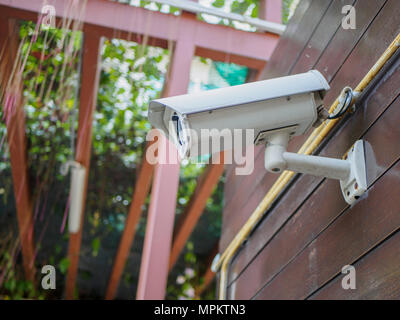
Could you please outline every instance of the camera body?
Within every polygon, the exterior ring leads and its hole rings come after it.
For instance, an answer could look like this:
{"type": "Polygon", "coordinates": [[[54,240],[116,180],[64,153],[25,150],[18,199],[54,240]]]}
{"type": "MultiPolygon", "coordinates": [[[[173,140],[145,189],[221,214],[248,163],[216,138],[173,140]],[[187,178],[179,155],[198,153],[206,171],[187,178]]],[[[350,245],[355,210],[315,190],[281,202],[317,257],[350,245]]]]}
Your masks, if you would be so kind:
{"type": "MultiPolygon", "coordinates": [[[[223,130],[232,132],[236,129],[249,129],[254,130],[254,141],[249,142],[256,144],[266,143],[268,136],[276,130],[287,130],[291,136],[304,134],[318,119],[318,108],[322,106],[322,100],[326,91],[330,88],[324,77],[316,69],[306,73],[256,82],[230,87],[154,100],[149,105],[149,120],[154,127],[159,129],[171,140],[175,142],[182,157],[198,156],[204,153],[207,148],[201,148],[201,144],[209,144],[223,130]]],[[[225,144],[220,144],[220,149],[214,152],[222,151],[232,146],[225,144]]]]}
{"type": "MultiPolygon", "coordinates": [[[[266,170],[276,173],[286,170],[339,180],[345,201],[351,204],[361,197],[367,189],[364,143],[361,139],[355,143],[344,159],[338,159],[287,152],[288,143],[293,136],[302,135],[311,127],[328,118],[323,107],[323,97],[330,88],[328,83],[318,71],[312,70],[305,73],[225,88],[155,100],[149,104],[149,120],[154,127],[159,129],[170,139],[175,142],[181,157],[192,157],[219,152],[229,149],[236,149],[231,142],[221,144],[221,139],[227,136],[236,137],[236,132],[252,132],[251,140],[241,137],[239,146],[245,148],[253,144],[262,144],[266,145],[264,162],[266,170]]],[[[352,91],[348,107],[356,101],[360,93],[352,91]]]]}

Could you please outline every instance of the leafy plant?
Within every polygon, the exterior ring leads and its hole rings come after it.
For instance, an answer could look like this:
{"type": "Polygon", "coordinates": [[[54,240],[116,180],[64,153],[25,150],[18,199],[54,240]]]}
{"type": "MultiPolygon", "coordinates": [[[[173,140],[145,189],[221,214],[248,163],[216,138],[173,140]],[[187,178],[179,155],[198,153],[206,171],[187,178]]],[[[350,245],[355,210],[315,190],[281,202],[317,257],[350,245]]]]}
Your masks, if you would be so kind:
{"type": "MultiPolygon", "coordinates": [[[[169,50],[147,46],[144,38],[140,43],[115,39],[106,39],[101,50],[101,73],[93,126],[92,153],[85,214],[85,225],[82,253],[87,260],[101,261],[110,236],[116,246],[124,226],[133,191],[137,168],[143,156],[146,134],[151,127],[147,120],[147,106],[149,101],[160,96],[169,62],[169,50]]],[[[37,236],[38,257],[42,250],[46,250],[46,259],[40,257],[39,262],[48,262],[57,266],[62,275],[66,275],[70,262],[65,256],[68,237],[65,226],[69,188],[69,179],[60,174],[60,165],[74,156],[79,105],[80,72],[79,63],[82,45],[82,32],[58,28],[45,30],[35,33],[36,24],[29,22],[20,22],[21,55],[27,58],[23,72],[24,106],[26,114],[26,126],[29,173],[29,183],[32,189],[37,236]],[[60,233],[46,234],[47,221],[60,233]],[[51,246],[44,249],[41,243],[51,242],[51,246]]],[[[13,255],[11,247],[1,247],[5,240],[0,240],[0,274],[5,270],[3,282],[0,286],[0,294],[5,298],[44,298],[43,294],[35,290],[32,285],[24,280],[19,255],[13,255]]],[[[184,253],[183,268],[177,271],[184,278],[184,282],[170,284],[167,295],[171,298],[193,298],[193,289],[201,282],[199,271],[202,267],[195,250],[196,243],[192,239],[184,253]]],[[[5,136],[6,132],[4,122],[0,122],[0,174],[1,178],[0,193],[0,208],[10,212],[15,212],[11,171],[5,136]]],[[[182,163],[177,206],[177,215],[183,212],[197,186],[197,179],[203,172],[205,165],[182,163]]],[[[207,203],[204,217],[211,235],[217,238],[220,234],[224,178],[220,183],[207,203]]],[[[258,17],[259,2],[255,0],[234,0],[229,6],[232,12],[258,17]]],[[[178,14],[179,9],[146,1],[121,1],[168,13],[178,14]]],[[[150,202],[147,198],[136,235],[139,239],[144,237],[147,207],[150,202]]],[[[80,274],[84,280],[94,277],[96,273],[85,270],[80,274]]],[[[225,0],[214,0],[213,5],[219,8],[225,7],[225,0]]],[[[134,276],[127,272],[125,282],[132,285],[134,276]]],[[[284,0],[284,15],[288,8],[291,1],[284,0]]],[[[111,261],[107,260],[106,268],[111,268],[111,261]]],[[[243,73],[236,81],[243,81],[243,73]]],[[[224,65],[220,64],[220,68],[224,73],[224,65]]],[[[1,106],[0,117],[4,115],[1,106]]]]}
{"type": "Polygon", "coordinates": [[[167,299],[191,300],[196,299],[195,292],[195,288],[199,285],[200,281],[198,270],[197,258],[194,252],[194,247],[193,243],[189,241],[186,245],[186,252],[184,256],[185,266],[182,273],[178,274],[176,278],[175,283],[170,283],[167,288],[167,299]]]}

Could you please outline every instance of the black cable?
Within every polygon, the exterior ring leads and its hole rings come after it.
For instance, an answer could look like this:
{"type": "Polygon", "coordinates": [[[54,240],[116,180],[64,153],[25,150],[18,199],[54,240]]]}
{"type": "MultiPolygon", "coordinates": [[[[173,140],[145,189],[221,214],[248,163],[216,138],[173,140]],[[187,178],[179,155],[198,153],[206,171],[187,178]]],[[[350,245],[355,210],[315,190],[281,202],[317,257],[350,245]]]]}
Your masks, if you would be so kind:
{"type": "Polygon", "coordinates": [[[346,97],[344,102],[343,102],[342,106],[338,112],[330,117],[330,119],[336,119],[342,116],[348,109],[349,105],[348,101],[349,95],[350,94],[346,93],[346,97]]]}
{"type": "Polygon", "coordinates": [[[341,116],[345,111],[346,110],[347,110],[349,94],[350,93],[346,92],[346,96],[344,101],[343,102],[339,111],[329,117],[332,119],[335,119],[341,116]]]}
{"type": "Polygon", "coordinates": [[[331,119],[336,119],[344,115],[348,110],[350,106],[353,99],[353,94],[352,90],[348,90],[346,94],[346,96],[345,100],[342,105],[339,111],[335,114],[329,116],[328,119],[333,120],[331,119]]]}

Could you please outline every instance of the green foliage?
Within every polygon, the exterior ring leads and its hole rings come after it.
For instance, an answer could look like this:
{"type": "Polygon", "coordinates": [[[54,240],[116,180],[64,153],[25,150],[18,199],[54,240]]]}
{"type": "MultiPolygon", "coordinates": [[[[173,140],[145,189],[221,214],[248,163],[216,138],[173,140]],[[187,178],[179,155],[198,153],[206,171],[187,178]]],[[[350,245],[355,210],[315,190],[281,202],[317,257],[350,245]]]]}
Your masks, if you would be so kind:
{"type": "MultiPolygon", "coordinates": [[[[16,268],[13,255],[14,250],[10,248],[10,250],[2,250],[0,253],[0,289],[1,287],[0,295],[0,299],[9,300],[34,299],[44,299],[44,294],[35,289],[32,282],[28,281],[24,279],[23,274],[22,268],[16,268]]],[[[13,244],[13,236],[9,237],[6,237],[6,243],[3,243],[2,246],[9,246],[13,244]]]]}
{"type": "Polygon", "coordinates": [[[127,167],[132,168],[141,160],[146,134],[151,127],[147,120],[147,106],[149,101],[158,96],[162,85],[163,77],[168,60],[168,56],[166,50],[150,47],[144,47],[135,43],[121,40],[107,40],[104,45],[102,54],[103,58],[98,99],[98,110],[95,115],[94,128],[94,147],[99,166],[104,164],[107,154],[115,154],[127,167]]]}
{"type": "MultiPolygon", "coordinates": [[[[260,0],[232,0],[228,1],[230,12],[248,16],[255,18],[259,18],[259,12],[260,0]]],[[[286,25],[288,22],[289,10],[290,6],[294,0],[282,0],[282,22],[286,25]]],[[[222,8],[226,6],[227,0],[215,0],[212,2],[212,6],[218,8],[222,8]]],[[[220,24],[225,24],[227,23],[221,19],[220,24]]]]}
{"type": "Polygon", "coordinates": [[[194,247],[193,243],[189,241],[186,245],[186,252],[184,256],[185,266],[181,273],[176,278],[175,282],[169,283],[167,290],[167,299],[191,300],[195,299],[195,289],[199,284],[201,280],[199,276],[199,265],[197,262],[197,258],[194,252],[194,247]]]}
{"type": "Polygon", "coordinates": [[[101,238],[97,237],[92,240],[92,254],[95,258],[97,256],[100,248],[101,242],[100,243],[100,239],[101,238]]]}
{"type": "Polygon", "coordinates": [[[148,9],[152,10],[161,11],[165,13],[177,14],[179,13],[179,9],[175,7],[166,5],[162,5],[162,4],[151,1],[139,0],[141,1],[129,0],[111,0],[113,1],[131,5],[135,6],[139,6],[148,9]]]}
{"type": "Polygon", "coordinates": [[[189,162],[184,161],[181,166],[180,175],[180,182],[178,190],[177,200],[177,207],[176,211],[178,215],[182,213],[187,205],[196,187],[198,178],[204,170],[205,166],[204,164],[200,164],[189,162]]]}
{"type": "Polygon", "coordinates": [[[250,16],[253,17],[257,17],[258,13],[259,1],[249,0],[245,0],[243,1],[233,1],[231,4],[231,12],[240,14],[244,15],[249,8],[252,8],[250,12],[250,16]]]}
{"type": "Polygon", "coordinates": [[[58,265],[58,268],[62,274],[66,274],[67,271],[70,264],[70,263],[69,259],[65,257],[61,259],[58,265]]]}
{"type": "Polygon", "coordinates": [[[8,280],[3,283],[3,288],[5,292],[3,298],[5,300],[9,300],[34,299],[34,298],[42,300],[43,296],[36,297],[34,288],[32,282],[23,280],[19,280],[11,275],[8,280]]]}
{"type": "Polygon", "coordinates": [[[282,0],[282,7],[283,5],[282,12],[282,20],[284,24],[287,24],[289,20],[290,11],[290,7],[295,0],[282,0]]]}
{"type": "MultiPolygon", "coordinates": [[[[15,70],[22,73],[26,119],[27,150],[30,179],[26,182],[31,185],[35,212],[43,212],[42,205],[46,207],[51,216],[55,210],[61,216],[68,193],[68,183],[61,190],[54,187],[66,179],[59,173],[59,165],[71,156],[70,132],[75,123],[70,120],[74,110],[79,79],[78,72],[78,62],[82,36],[80,32],[74,32],[58,29],[51,29],[42,30],[35,36],[36,24],[29,22],[20,22],[19,33],[21,43],[20,50],[20,59],[27,62],[22,70],[15,70]],[[62,199],[59,205],[57,199],[62,199]]],[[[34,298],[39,299],[44,297],[32,284],[25,281],[21,263],[17,263],[18,255],[14,254],[10,261],[11,265],[9,270],[2,269],[5,275],[4,285],[0,287],[0,293],[11,299],[34,298]]],[[[12,181],[8,153],[4,151],[4,157],[0,160],[1,191],[3,195],[2,204],[6,209],[13,206],[15,201],[12,195],[12,181]]],[[[0,127],[1,139],[5,139],[5,127],[3,123],[0,127]]],[[[54,239],[55,248],[60,248],[60,243],[65,241],[61,239],[54,239]]],[[[39,252],[42,247],[40,239],[36,247],[39,252]]],[[[5,249],[0,254],[16,252],[5,249]]],[[[54,263],[55,257],[50,255],[49,262],[54,263]]],[[[60,250],[56,249],[56,254],[61,255],[60,250]]],[[[45,223],[43,228],[39,234],[45,231],[45,223]]],[[[5,242],[1,240],[0,247],[5,242]]]]}
{"type": "MultiPolygon", "coordinates": [[[[147,133],[151,127],[147,120],[147,107],[150,100],[159,97],[168,63],[168,52],[163,49],[145,46],[132,42],[114,39],[105,41],[102,50],[102,64],[96,112],[94,116],[93,129],[93,148],[91,172],[89,179],[88,214],[92,235],[100,239],[115,231],[119,234],[123,229],[126,216],[132,196],[136,170],[142,159],[147,133]]],[[[139,235],[144,233],[144,223],[140,223],[139,235]]]]}
{"type": "MultiPolygon", "coordinates": [[[[92,154],[85,218],[90,237],[82,246],[92,259],[99,259],[106,243],[104,238],[111,234],[119,236],[123,229],[133,190],[137,167],[143,156],[146,134],[151,127],[147,120],[147,107],[149,100],[159,97],[169,61],[168,51],[127,41],[113,39],[105,41],[101,51],[102,59],[99,88],[93,125],[92,154]]],[[[73,144],[77,129],[79,82],[79,60],[82,43],[82,33],[58,29],[42,30],[28,53],[29,45],[34,35],[35,23],[23,22],[20,28],[20,38],[22,42],[22,55],[27,57],[27,63],[23,71],[29,168],[34,206],[42,209],[44,198],[50,194],[54,204],[45,211],[62,219],[69,194],[69,179],[59,173],[60,165],[74,156],[73,144]],[[66,44],[71,44],[71,50],[66,50],[66,44]]],[[[192,289],[201,282],[199,271],[202,266],[196,255],[195,243],[189,242],[184,257],[184,270],[180,271],[185,283],[169,288],[169,297],[193,298],[192,289]]],[[[181,168],[178,196],[177,214],[182,214],[196,187],[198,178],[205,168],[204,164],[184,163],[181,168]]],[[[25,282],[21,271],[13,268],[9,257],[7,261],[10,269],[0,293],[10,298],[42,298],[41,294],[33,290],[32,284],[25,282]]],[[[223,177],[207,203],[205,217],[210,234],[218,238],[220,231],[223,194],[223,177]]],[[[12,201],[12,181],[7,153],[3,152],[0,167],[1,182],[0,191],[3,202],[12,201]]],[[[49,263],[56,263],[61,273],[66,274],[70,261],[64,255],[63,247],[69,238],[66,234],[54,239],[54,254],[50,254],[49,263]]],[[[258,16],[258,1],[254,0],[232,1],[231,10],[236,13],[258,16]]],[[[140,1],[141,6],[176,14],[179,10],[144,1],[140,1]]],[[[142,216],[137,236],[143,236],[146,217],[142,216]]],[[[215,0],[213,5],[220,8],[225,5],[225,0],[215,0]]],[[[132,274],[126,274],[124,282],[133,283],[132,274]]],[[[0,140],[5,134],[5,127],[3,123],[0,127],[0,140]]],[[[79,273],[85,279],[91,277],[90,271],[79,273]]],[[[225,72],[224,66],[220,65],[221,72],[225,72]]],[[[142,211],[146,212],[149,200],[142,211]]],[[[283,1],[287,8],[290,1],[283,1]]],[[[4,250],[3,254],[9,254],[9,250],[4,250]]],[[[235,83],[244,80],[234,79],[235,83]]]]}
{"type": "MultiPolygon", "coordinates": [[[[219,9],[228,8],[230,12],[248,16],[255,18],[259,18],[259,12],[260,0],[213,0],[211,3],[212,6],[219,9]]],[[[152,10],[160,11],[165,13],[178,14],[180,9],[170,6],[160,4],[155,2],[147,1],[140,0],[138,6],[146,8],[152,10]]],[[[290,6],[294,0],[282,0],[282,22],[286,25],[288,22],[289,10],[290,6]]],[[[115,0],[121,3],[129,4],[133,5],[137,5],[136,1],[130,0],[115,0]]],[[[234,26],[236,26],[230,22],[220,18],[219,24],[234,26]]],[[[201,16],[200,14],[200,19],[204,19],[201,16]]]]}
{"type": "MultiPolygon", "coordinates": [[[[25,67],[23,71],[25,110],[27,117],[26,123],[28,142],[28,159],[31,176],[31,180],[35,182],[39,181],[38,188],[35,188],[34,200],[49,186],[54,178],[63,179],[55,170],[55,164],[63,162],[71,156],[70,141],[71,122],[67,120],[73,112],[76,98],[76,89],[78,85],[78,75],[77,68],[81,38],[81,33],[57,29],[51,29],[38,33],[37,41],[31,41],[34,35],[35,25],[31,22],[25,22],[20,24],[21,58],[27,58],[25,67]],[[63,48],[68,43],[69,51],[63,48]],[[31,49],[28,53],[29,44],[32,43],[31,49]]],[[[10,167],[7,157],[0,165],[0,171],[8,171],[10,167]]],[[[1,136],[4,140],[5,132],[5,125],[0,126],[1,136]]],[[[9,193],[11,184],[5,183],[5,188],[4,192],[9,193]]],[[[9,197],[3,197],[5,202],[9,197]]]]}

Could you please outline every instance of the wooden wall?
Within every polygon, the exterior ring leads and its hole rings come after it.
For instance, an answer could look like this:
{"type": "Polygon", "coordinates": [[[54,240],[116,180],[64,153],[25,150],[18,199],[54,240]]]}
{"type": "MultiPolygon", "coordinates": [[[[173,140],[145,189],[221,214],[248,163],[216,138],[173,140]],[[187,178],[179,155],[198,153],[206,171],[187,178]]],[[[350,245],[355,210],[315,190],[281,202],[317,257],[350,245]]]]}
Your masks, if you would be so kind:
{"type": "MultiPolygon", "coordinates": [[[[373,84],[357,107],[357,111],[343,119],[318,152],[322,156],[341,157],[356,140],[361,138],[366,141],[369,191],[366,196],[350,207],[343,199],[338,182],[308,175],[299,175],[265,216],[230,265],[228,299],[349,299],[400,298],[400,97],[400,60],[395,57],[380,79],[373,84]],[[357,290],[345,290],[341,289],[342,267],[349,264],[354,265],[357,273],[357,290]]],[[[263,75],[264,79],[318,69],[332,85],[324,101],[328,108],[345,85],[355,87],[400,31],[400,0],[302,0],[282,37],[263,75]],[[341,27],[342,7],[346,4],[353,4],[356,10],[356,30],[345,30],[341,27]]],[[[227,170],[227,177],[220,252],[224,250],[278,177],[264,170],[264,148],[259,146],[256,150],[254,174],[247,176],[236,176],[231,165],[227,170]]],[[[297,151],[307,137],[298,137],[292,141],[289,147],[290,151],[297,151]]]]}

